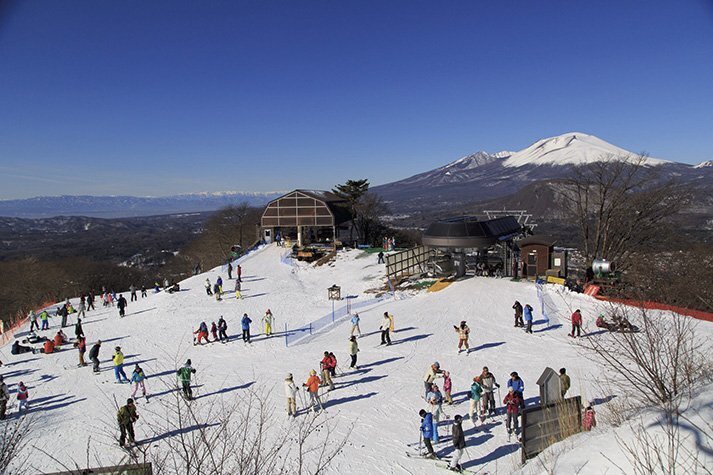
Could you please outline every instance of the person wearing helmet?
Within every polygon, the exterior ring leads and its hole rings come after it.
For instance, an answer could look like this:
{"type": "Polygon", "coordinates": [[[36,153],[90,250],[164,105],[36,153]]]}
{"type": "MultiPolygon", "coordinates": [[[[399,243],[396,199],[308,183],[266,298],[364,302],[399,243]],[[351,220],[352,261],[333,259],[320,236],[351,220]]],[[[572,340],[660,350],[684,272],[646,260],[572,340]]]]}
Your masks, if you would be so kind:
{"type": "Polygon", "coordinates": [[[288,416],[296,417],[297,413],[296,408],[296,396],[298,389],[294,382],[292,373],[288,373],[288,374],[284,382],[285,395],[287,399],[287,406],[288,416]]]}
{"type": "Polygon", "coordinates": [[[459,355],[462,351],[466,351],[468,354],[469,346],[468,342],[469,334],[470,330],[465,321],[461,321],[459,326],[453,326],[455,331],[459,334],[458,351],[459,355]],[[465,350],[462,350],[463,345],[465,348],[465,350]]]}
{"type": "Polygon", "coordinates": [[[316,412],[315,406],[319,406],[320,411],[324,410],[318,393],[321,382],[319,376],[318,378],[317,373],[314,369],[309,372],[309,377],[306,382],[303,386],[310,396],[310,402],[309,400],[310,408],[310,412],[316,412]]]}
{"type": "Polygon", "coordinates": [[[440,367],[440,365],[436,360],[429,368],[427,372],[424,377],[423,381],[424,385],[425,394],[424,398],[427,396],[431,389],[431,387],[436,378],[441,378],[444,376],[443,371],[440,367]]]}

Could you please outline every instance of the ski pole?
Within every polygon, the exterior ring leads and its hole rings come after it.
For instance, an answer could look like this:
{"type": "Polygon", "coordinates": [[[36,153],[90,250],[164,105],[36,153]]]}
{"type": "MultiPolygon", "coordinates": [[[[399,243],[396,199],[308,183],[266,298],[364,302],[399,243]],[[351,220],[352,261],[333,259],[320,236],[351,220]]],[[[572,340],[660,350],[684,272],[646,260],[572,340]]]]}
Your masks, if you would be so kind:
{"type": "MultiPolygon", "coordinates": [[[[498,406],[501,400],[502,401],[500,389],[499,385],[498,387],[498,396],[499,400],[498,401],[498,406]]],[[[498,411],[496,409],[496,415],[498,411]]]]}
{"type": "Polygon", "coordinates": [[[419,429],[419,447],[418,451],[419,455],[422,455],[422,441],[423,435],[421,431],[419,429]]]}

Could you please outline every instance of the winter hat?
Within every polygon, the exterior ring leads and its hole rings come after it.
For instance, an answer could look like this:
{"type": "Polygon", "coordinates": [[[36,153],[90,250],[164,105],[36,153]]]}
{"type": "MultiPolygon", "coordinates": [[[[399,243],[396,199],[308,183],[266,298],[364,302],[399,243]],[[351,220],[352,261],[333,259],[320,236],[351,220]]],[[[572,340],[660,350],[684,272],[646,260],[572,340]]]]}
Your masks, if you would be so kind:
{"type": "Polygon", "coordinates": [[[313,369],[311,369],[309,374],[312,375],[316,375],[316,371],[313,369]]]}
{"type": "Polygon", "coordinates": [[[466,321],[461,321],[460,324],[462,325],[466,324],[466,321]]]}
{"type": "Polygon", "coordinates": [[[435,368],[440,368],[440,366],[439,361],[438,363],[437,361],[433,363],[433,366],[437,367],[435,368]]]}
{"type": "Polygon", "coordinates": [[[514,393],[514,388],[510,387],[509,389],[509,393],[514,393]]]}
{"type": "Polygon", "coordinates": [[[422,408],[419,412],[419,414],[422,418],[423,417],[428,413],[423,409],[422,408]]]}
{"type": "Polygon", "coordinates": [[[118,346],[116,347],[115,348],[116,351],[120,351],[121,349],[122,348],[118,346]]]}
{"type": "Polygon", "coordinates": [[[192,363],[191,364],[191,359],[187,359],[186,364],[187,365],[191,365],[192,363]]]}
{"type": "Polygon", "coordinates": [[[292,380],[293,378],[293,377],[292,373],[288,373],[286,379],[288,380],[292,380]]]}
{"type": "Polygon", "coordinates": [[[327,352],[326,350],[324,353],[325,356],[328,356],[329,354],[328,350],[327,352]]]}
{"type": "Polygon", "coordinates": [[[462,418],[463,419],[461,415],[455,415],[454,419],[456,423],[458,423],[462,422],[462,418]]]}
{"type": "Polygon", "coordinates": [[[127,404],[133,404],[134,402],[135,401],[131,398],[130,398],[128,399],[127,400],[127,404]]]}
{"type": "Polygon", "coordinates": [[[509,375],[512,377],[518,377],[518,373],[517,372],[513,372],[509,375]]]}

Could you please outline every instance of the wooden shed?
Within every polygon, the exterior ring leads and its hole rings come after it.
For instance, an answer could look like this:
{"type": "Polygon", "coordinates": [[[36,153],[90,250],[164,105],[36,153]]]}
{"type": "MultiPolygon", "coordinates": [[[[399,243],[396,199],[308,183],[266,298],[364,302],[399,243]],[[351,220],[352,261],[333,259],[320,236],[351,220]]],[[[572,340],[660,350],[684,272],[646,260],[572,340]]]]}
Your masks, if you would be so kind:
{"type": "Polygon", "coordinates": [[[544,276],[551,275],[557,277],[566,277],[566,255],[562,252],[556,252],[554,246],[557,240],[551,236],[539,235],[533,235],[518,241],[517,244],[520,249],[522,266],[522,277],[533,279],[539,276],[544,276]]]}

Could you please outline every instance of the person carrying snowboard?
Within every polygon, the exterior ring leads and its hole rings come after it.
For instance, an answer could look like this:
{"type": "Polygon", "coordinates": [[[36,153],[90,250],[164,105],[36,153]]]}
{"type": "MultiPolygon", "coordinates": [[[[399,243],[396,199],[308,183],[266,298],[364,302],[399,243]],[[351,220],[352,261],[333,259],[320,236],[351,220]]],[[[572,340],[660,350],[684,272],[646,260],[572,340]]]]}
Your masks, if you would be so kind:
{"type": "Polygon", "coordinates": [[[265,314],[262,318],[264,325],[264,331],[266,336],[271,336],[272,334],[272,329],[274,321],[274,318],[272,313],[270,309],[267,309],[266,313],[265,314]]]}
{"type": "Polygon", "coordinates": [[[242,337],[244,342],[250,344],[250,325],[252,321],[245,312],[241,320],[242,337]]]}
{"type": "Polygon", "coordinates": [[[297,413],[296,408],[296,396],[298,389],[294,382],[292,373],[288,373],[288,374],[284,382],[285,395],[287,399],[287,408],[288,416],[296,417],[297,413]]]}
{"type": "Polygon", "coordinates": [[[420,428],[424,444],[427,450],[426,458],[437,458],[432,445],[431,441],[433,433],[433,415],[422,408],[419,412],[420,417],[422,418],[420,428]]]}
{"type": "Polygon", "coordinates": [[[127,306],[128,305],[126,299],[122,296],[124,295],[120,294],[117,302],[117,306],[119,310],[119,315],[122,319],[125,315],[125,310],[127,306]]]}
{"type": "Polygon", "coordinates": [[[514,318],[515,318],[515,322],[514,326],[517,327],[522,327],[524,326],[523,321],[523,308],[519,301],[515,301],[514,305],[511,307],[514,309],[515,313],[514,318]]]}
{"type": "Polygon", "coordinates": [[[133,424],[139,419],[133,399],[129,398],[126,405],[120,408],[117,413],[117,421],[120,429],[119,446],[124,447],[127,440],[129,444],[135,444],[135,437],[133,424]]]}
{"type": "Polygon", "coordinates": [[[177,370],[178,379],[181,384],[181,387],[184,398],[190,401],[193,399],[192,391],[191,386],[191,375],[196,373],[196,371],[191,365],[191,361],[192,360],[188,359],[183,367],[177,370]]]}
{"type": "Polygon", "coordinates": [[[515,391],[512,387],[510,387],[506,396],[503,400],[503,402],[506,406],[506,426],[508,434],[512,434],[513,429],[517,435],[519,431],[519,420],[518,420],[521,404],[522,406],[522,399],[515,391]]]}
{"type": "Polygon", "coordinates": [[[361,337],[361,333],[359,325],[360,319],[359,315],[360,314],[356,313],[351,317],[351,324],[352,326],[350,335],[353,336],[356,331],[358,335],[360,337],[361,337]]]}
{"type": "Polygon", "coordinates": [[[576,337],[581,337],[581,333],[582,317],[580,309],[577,309],[571,316],[572,330],[570,336],[574,338],[576,330],[576,337]]]}
{"type": "Polygon", "coordinates": [[[324,356],[320,363],[323,378],[322,383],[323,386],[329,386],[330,391],[335,389],[333,383],[331,376],[332,360],[330,356],[328,351],[324,351],[324,356]]]}
{"type": "Polygon", "coordinates": [[[391,345],[391,341],[389,333],[392,321],[389,317],[388,312],[384,312],[380,328],[381,332],[381,345],[391,345]]]}
{"type": "Polygon", "coordinates": [[[529,304],[526,304],[524,308],[524,320],[526,324],[526,328],[524,332],[532,334],[533,314],[532,315],[533,309],[529,304]]]}
{"type": "Polygon", "coordinates": [[[99,352],[101,345],[101,340],[99,340],[91,347],[89,354],[89,358],[93,364],[93,373],[99,373],[99,366],[100,362],[98,358],[99,352]]]}
{"type": "Polygon", "coordinates": [[[207,343],[209,343],[208,338],[208,331],[207,326],[205,322],[201,322],[198,329],[193,332],[195,336],[193,342],[194,346],[198,344],[204,344],[200,341],[203,339],[207,343]]]}
{"type": "Polygon", "coordinates": [[[204,285],[208,296],[212,296],[213,294],[213,292],[211,290],[211,283],[209,278],[206,278],[205,284],[204,285]]]}
{"type": "Polygon", "coordinates": [[[144,398],[148,401],[144,380],[146,379],[143,369],[137,363],[132,373],[131,381],[133,388],[131,395],[132,398],[135,398],[140,386],[144,398]]]}
{"type": "Polygon", "coordinates": [[[321,382],[314,369],[309,372],[309,377],[303,385],[306,391],[308,391],[310,398],[309,403],[311,412],[316,412],[315,407],[319,407],[320,411],[324,410],[318,393],[321,382]]]}
{"type": "Polygon", "coordinates": [[[454,454],[449,466],[450,469],[454,471],[461,471],[462,467],[459,463],[465,449],[466,445],[464,433],[462,426],[462,415],[455,415],[452,427],[452,443],[454,450],[454,454]]]}
{"type": "Polygon", "coordinates": [[[114,371],[117,383],[127,382],[128,384],[129,380],[125,373],[123,369],[124,356],[121,351],[121,347],[117,346],[115,349],[115,353],[112,358],[114,366],[114,371]]]}
{"type": "Polygon", "coordinates": [[[227,323],[223,316],[221,315],[218,322],[218,326],[219,338],[221,342],[228,342],[227,329],[227,323]]]}
{"type": "Polygon", "coordinates": [[[217,326],[215,322],[212,322],[210,331],[214,342],[218,341],[218,336],[217,332],[218,332],[217,326]]]}
{"type": "Polygon", "coordinates": [[[462,351],[468,352],[469,346],[468,342],[470,330],[465,321],[461,321],[459,326],[452,326],[455,330],[459,337],[458,347],[458,351],[459,355],[462,351]],[[465,348],[465,350],[462,350],[463,345],[465,348]]]}
{"type": "Polygon", "coordinates": [[[470,420],[475,427],[477,419],[483,417],[483,411],[481,403],[481,398],[483,390],[478,377],[475,377],[469,391],[469,400],[470,398],[469,412],[470,420]]]}
{"type": "Polygon", "coordinates": [[[358,369],[357,362],[357,354],[359,351],[359,349],[356,336],[351,335],[349,341],[349,352],[351,359],[350,369],[358,369]]]}

